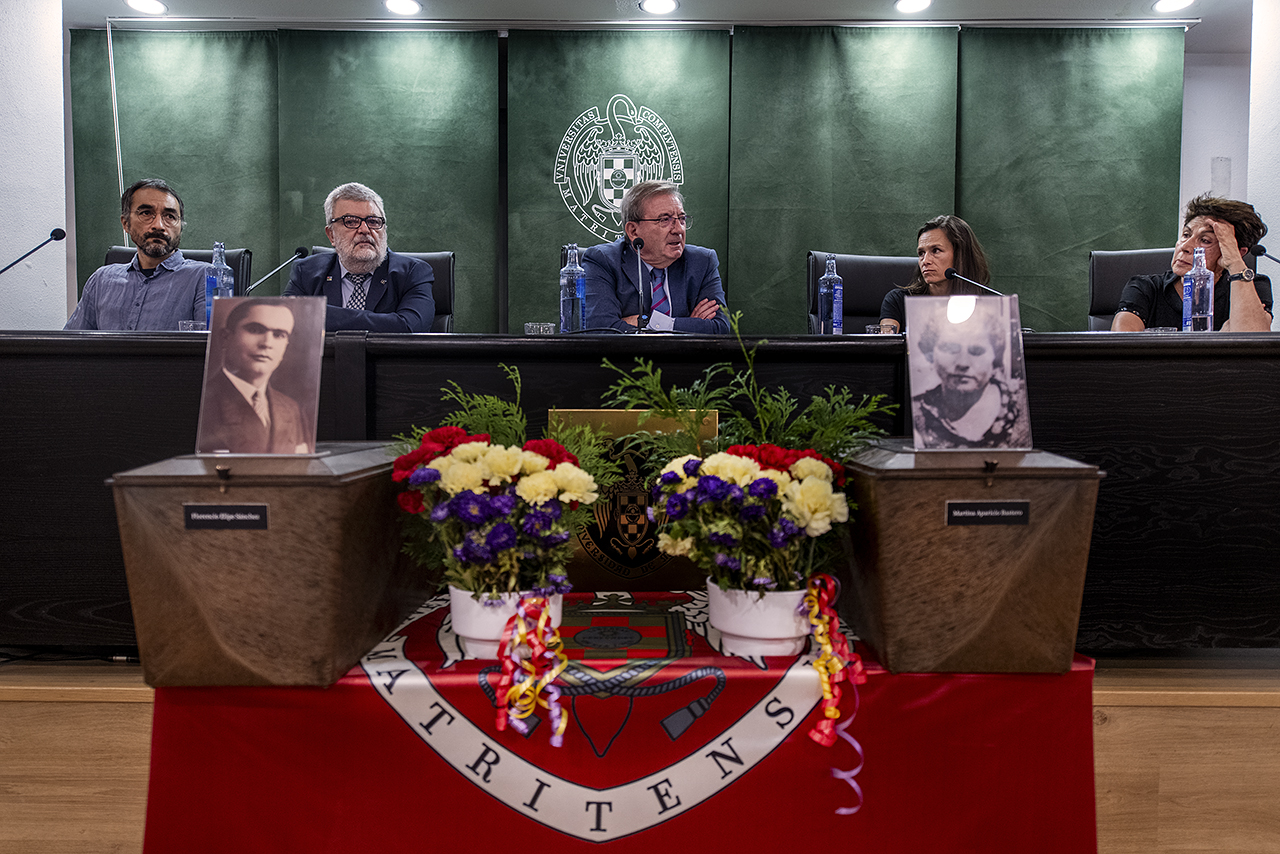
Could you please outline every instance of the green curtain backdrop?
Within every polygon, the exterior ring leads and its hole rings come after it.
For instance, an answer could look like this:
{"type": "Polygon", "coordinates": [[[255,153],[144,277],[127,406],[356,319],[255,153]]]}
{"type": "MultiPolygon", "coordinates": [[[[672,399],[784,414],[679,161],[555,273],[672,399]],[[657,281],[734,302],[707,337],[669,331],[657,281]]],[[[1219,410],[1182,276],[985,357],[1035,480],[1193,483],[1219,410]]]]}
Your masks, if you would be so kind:
{"type": "MultiPolygon", "coordinates": [[[[185,199],[187,223],[182,244],[205,249],[216,240],[253,249],[255,278],[260,278],[298,246],[329,245],[323,231],[323,199],[334,186],[353,179],[370,185],[385,198],[391,248],[409,251],[453,250],[457,255],[455,327],[462,331],[496,331],[498,232],[498,73],[496,33],[369,33],[361,32],[161,33],[116,31],[113,35],[125,183],[150,175],[168,179],[185,199]]],[[[107,245],[122,243],[105,31],[72,31],[71,80],[76,186],[78,277],[81,284],[101,262],[107,245]]],[[[260,288],[262,295],[280,292],[288,280],[285,270],[260,288]]]]}
{"type": "Polygon", "coordinates": [[[468,332],[493,332],[497,330],[498,120],[498,54],[496,33],[280,31],[279,171],[281,255],[300,245],[330,245],[323,232],[323,200],[339,184],[357,180],[379,192],[387,206],[389,247],[405,251],[455,251],[457,263],[455,329],[468,332]]]}
{"type": "MultiPolygon", "coordinates": [[[[141,178],[161,177],[182,195],[187,223],[181,239],[184,247],[210,249],[214,241],[254,250],[255,270],[277,254],[276,34],[255,32],[177,33],[125,32],[113,31],[123,173],[126,186],[141,178]]],[[[128,243],[121,230],[106,31],[71,31],[70,57],[78,279],[80,285],[102,262],[108,245],[128,243]]]]}
{"type": "MultiPolygon", "coordinates": [[[[730,307],[744,311],[746,332],[766,334],[803,332],[805,327],[804,260],[808,249],[868,254],[914,255],[914,232],[924,220],[947,211],[971,221],[992,260],[996,288],[1023,295],[1023,322],[1040,330],[1085,328],[1088,250],[1162,246],[1172,243],[1179,184],[1183,33],[1172,29],[739,28],[735,31],[611,32],[512,32],[504,81],[497,33],[247,32],[177,33],[114,31],[124,181],[157,175],[173,182],[186,201],[185,246],[205,249],[216,240],[253,249],[258,277],[299,245],[324,244],[321,201],[337,183],[357,179],[379,190],[388,204],[390,246],[407,251],[454,250],[458,257],[456,329],[496,332],[504,284],[511,331],[558,316],[556,282],[560,244],[602,242],[611,211],[596,194],[606,153],[639,153],[633,164],[607,163],[622,176],[655,151],[668,175],[674,153],[693,224],[688,238],[718,251],[730,307]],[[508,92],[507,208],[499,206],[501,84],[508,92]],[[497,279],[506,252],[509,281],[497,279]]],[[[121,235],[105,31],[71,31],[70,62],[78,274],[81,284],[121,235]]],[[[261,291],[276,293],[287,279],[281,274],[261,291]]]]}
{"type": "Polygon", "coordinates": [[[995,288],[1020,295],[1023,324],[1043,332],[1087,328],[1089,250],[1163,247],[1174,243],[1179,189],[1184,35],[1180,28],[1154,29],[964,29],[960,36],[957,213],[972,224],[991,261],[995,288]]]}
{"type": "MultiPolygon", "coordinates": [[[[662,121],[677,146],[682,164],[682,191],[692,221],[687,240],[716,250],[727,293],[733,293],[728,254],[729,99],[730,35],[721,31],[649,32],[510,32],[508,69],[509,151],[509,329],[518,333],[526,321],[558,320],[559,246],[573,241],[584,247],[606,241],[583,225],[565,202],[554,174],[562,140],[583,114],[595,108],[597,115],[582,118],[563,157],[570,173],[575,156],[634,147],[639,137],[660,141],[658,123],[646,120],[646,108],[662,121]],[[615,101],[615,121],[609,122],[608,106],[619,93],[631,102],[615,101]],[[587,150],[592,139],[600,145],[587,150]],[[617,136],[619,145],[606,144],[617,136]],[[639,117],[638,124],[624,120],[639,117]]],[[[598,170],[599,157],[591,156],[591,167],[598,170]]]]}
{"type": "Polygon", "coordinates": [[[737,275],[730,305],[744,312],[743,329],[754,334],[807,332],[805,254],[811,249],[860,254],[915,255],[915,232],[924,220],[954,207],[957,35],[953,28],[739,28],[734,31],[731,151],[730,252],[737,275]]]}

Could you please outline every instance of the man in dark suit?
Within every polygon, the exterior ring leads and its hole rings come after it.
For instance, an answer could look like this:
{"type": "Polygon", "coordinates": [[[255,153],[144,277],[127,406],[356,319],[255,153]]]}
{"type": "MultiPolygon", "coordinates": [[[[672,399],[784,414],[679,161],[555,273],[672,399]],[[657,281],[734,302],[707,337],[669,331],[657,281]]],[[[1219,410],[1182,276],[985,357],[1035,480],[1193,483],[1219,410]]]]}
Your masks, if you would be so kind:
{"type": "Polygon", "coordinates": [[[316,254],[294,263],[285,296],[323,295],[327,298],[326,330],[365,330],[377,332],[430,332],[436,311],[432,295],[433,271],[428,263],[388,251],[383,199],[366,185],[349,182],[334,189],[325,200],[326,233],[336,252],[316,254]]]}
{"type": "Polygon", "coordinates": [[[240,301],[228,315],[225,325],[216,332],[223,350],[222,367],[206,380],[196,449],[200,453],[225,452],[259,454],[272,453],[289,454],[314,452],[314,431],[306,429],[306,422],[296,401],[270,386],[270,379],[284,356],[294,327],[294,315],[285,300],[255,299],[240,301]]]}
{"type": "Polygon", "coordinates": [[[713,334],[730,332],[716,254],[713,250],[685,244],[687,220],[682,197],[674,183],[647,180],[630,188],[623,198],[621,208],[625,236],[611,243],[591,247],[584,253],[583,264],[586,274],[585,329],[612,328],[622,332],[649,331],[672,331],[713,334]],[[640,245],[638,260],[635,245],[640,245]]]}

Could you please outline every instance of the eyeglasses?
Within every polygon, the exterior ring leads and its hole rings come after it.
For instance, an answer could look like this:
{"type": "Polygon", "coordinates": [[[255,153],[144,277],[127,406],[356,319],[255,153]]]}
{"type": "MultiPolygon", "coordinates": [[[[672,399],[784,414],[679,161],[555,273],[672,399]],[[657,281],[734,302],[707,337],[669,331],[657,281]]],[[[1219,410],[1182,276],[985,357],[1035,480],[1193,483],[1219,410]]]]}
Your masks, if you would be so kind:
{"type": "Polygon", "coordinates": [[[166,210],[159,212],[152,208],[146,207],[140,207],[131,213],[131,216],[143,222],[150,222],[156,219],[157,215],[167,224],[171,225],[178,222],[180,218],[179,214],[170,210],[166,210]]]}
{"type": "Polygon", "coordinates": [[[368,226],[370,230],[375,231],[382,229],[386,223],[385,218],[377,216],[371,216],[361,217],[353,215],[345,215],[347,216],[335,217],[330,220],[330,224],[341,222],[344,227],[350,230],[357,230],[362,223],[368,226]]]}
{"type": "Polygon", "coordinates": [[[635,220],[638,222],[656,222],[662,229],[670,228],[674,222],[678,221],[681,226],[687,228],[689,218],[687,214],[682,214],[675,216],[665,214],[659,217],[646,219],[642,218],[635,220]]]}

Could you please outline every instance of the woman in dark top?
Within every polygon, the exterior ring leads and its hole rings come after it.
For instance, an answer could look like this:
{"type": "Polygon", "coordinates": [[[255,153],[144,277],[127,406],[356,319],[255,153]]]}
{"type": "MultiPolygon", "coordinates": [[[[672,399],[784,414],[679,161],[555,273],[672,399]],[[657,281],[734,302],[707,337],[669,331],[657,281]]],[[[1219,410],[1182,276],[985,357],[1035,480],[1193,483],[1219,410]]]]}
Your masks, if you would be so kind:
{"type": "Polygon", "coordinates": [[[887,293],[881,307],[881,324],[892,324],[897,332],[905,328],[905,297],[914,295],[947,296],[954,294],[977,294],[977,289],[963,281],[946,279],[945,270],[953,267],[961,275],[987,285],[990,279],[990,273],[985,254],[971,227],[961,218],[951,215],[942,215],[928,221],[918,232],[918,253],[919,263],[916,274],[910,283],[887,293]]]}

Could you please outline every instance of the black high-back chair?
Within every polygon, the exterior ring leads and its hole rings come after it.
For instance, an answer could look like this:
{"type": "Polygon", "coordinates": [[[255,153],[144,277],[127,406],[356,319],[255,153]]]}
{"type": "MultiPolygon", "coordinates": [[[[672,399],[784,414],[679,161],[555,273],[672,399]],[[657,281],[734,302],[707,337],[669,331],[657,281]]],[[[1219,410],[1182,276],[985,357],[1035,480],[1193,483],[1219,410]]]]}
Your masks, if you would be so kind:
{"type": "Polygon", "coordinates": [[[835,256],[837,272],[843,280],[844,334],[862,334],[867,325],[880,321],[880,308],[885,296],[894,288],[905,285],[911,280],[917,267],[917,258],[910,256],[871,256],[829,253],[821,251],[809,251],[807,257],[807,275],[809,330],[811,334],[818,334],[818,281],[824,275],[828,256],[835,256]]]}
{"type": "MultiPolygon", "coordinates": [[[[435,309],[435,317],[430,332],[454,332],[455,252],[450,251],[428,252],[401,252],[397,249],[397,254],[403,255],[427,262],[432,268],[434,275],[432,293],[435,309]]],[[[312,246],[312,254],[318,254],[335,252],[332,246],[312,246]]]]}
{"type": "Polygon", "coordinates": [[[1143,249],[1145,250],[1091,251],[1089,261],[1089,288],[1090,296],[1088,326],[1089,331],[1109,330],[1124,287],[1131,278],[1138,275],[1159,274],[1169,271],[1174,248],[1143,249]]]}
{"type": "MultiPolygon", "coordinates": [[[[248,248],[225,249],[226,262],[233,272],[233,293],[238,296],[243,295],[246,288],[252,284],[251,271],[252,253],[248,248]]],[[[105,264],[129,263],[136,252],[136,248],[116,245],[107,250],[105,264]]],[[[212,263],[212,249],[189,249],[181,248],[184,258],[205,263],[212,263]]]]}

